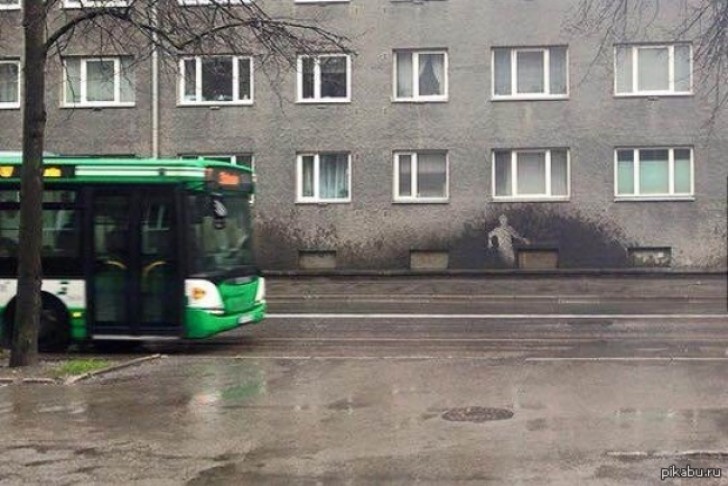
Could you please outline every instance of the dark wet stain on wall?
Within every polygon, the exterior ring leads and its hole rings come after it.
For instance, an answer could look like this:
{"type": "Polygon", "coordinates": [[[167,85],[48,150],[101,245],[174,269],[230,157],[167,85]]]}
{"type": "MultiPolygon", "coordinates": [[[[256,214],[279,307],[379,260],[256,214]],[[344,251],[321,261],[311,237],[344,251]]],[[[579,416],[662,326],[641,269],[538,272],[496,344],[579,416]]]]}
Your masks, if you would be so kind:
{"type": "Polygon", "coordinates": [[[306,232],[297,226],[295,216],[288,219],[261,219],[256,222],[256,235],[259,263],[263,269],[297,269],[299,261],[299,253],[303,251],[335,252],[337,269],[408,269],[410,264],[410,251],[415,250],[446,251],[449,256],[449,269],[502,269],[519,267],[519,252],[534,251],[558,252],[558,268],[617,268],[630,266],[627,249],[631,246],[620,228],[612,223],[592,220],[577,211],[542,205],[516,204],[500,204],[481,215],[464,222],[462,232],[455,234],[444,234],[435,227],[422,228],[421,232],[400,231],[393,224],[375,236],[355,238],[344,238],[333,222],[306,232]]]}
{"type": "Polygon", "coordinates": [[[558,267],[563,268],[621,268],[629,264],[626,239],[618,227],[590,220],[577,212],[566,212],[529,205],[508,205],[499,205],[497,209],[489,211],[484,222],[468,224],[460,237],[452,243],[450,250],[450,267],[458,269],[481,268],[511,268],[517,265],[519,251],[537,250],[558,252],[558,267]],[[513,259],[504,257],[508,252],[508,244],[512,247],[513,259]]]}

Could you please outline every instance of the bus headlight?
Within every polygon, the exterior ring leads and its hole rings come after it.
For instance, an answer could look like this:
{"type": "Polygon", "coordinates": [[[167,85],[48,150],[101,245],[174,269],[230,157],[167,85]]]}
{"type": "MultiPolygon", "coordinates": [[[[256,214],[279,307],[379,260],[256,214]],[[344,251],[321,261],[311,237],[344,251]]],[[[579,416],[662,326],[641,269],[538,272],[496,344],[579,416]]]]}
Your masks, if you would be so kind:
{"type": "Polygon", "coordinates": [[[224,312],[224,305],[219,290],[212,282],[205,280],[190,279],[185,281],[185,294],[187,298],[188,306],[192,308],[202,309],[217,313],[224,312]]]}
{"type": "Polygon", "coordinates": [[[255,302],[258,303],[264,303],[265,301],[266,295],[265,280],[262,276],[258,280],[258,285],[255,297],[255,302]]]}

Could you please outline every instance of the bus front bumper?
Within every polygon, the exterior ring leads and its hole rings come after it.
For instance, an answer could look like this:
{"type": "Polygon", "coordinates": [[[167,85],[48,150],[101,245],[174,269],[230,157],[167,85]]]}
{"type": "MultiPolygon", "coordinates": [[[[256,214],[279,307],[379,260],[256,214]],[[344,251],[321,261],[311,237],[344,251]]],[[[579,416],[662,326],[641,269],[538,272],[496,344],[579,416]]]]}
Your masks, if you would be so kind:
{"type": "Polygon", "coordinates": [[[245,325],[259,322],[264,318],[267,307],[267,303],[261,303],[244,312],[228,314],[213,314],[207,311],[200,309],[189,308],[185,310],[186,331],[185,338],[192,339],[201,339],[245,325]]]}

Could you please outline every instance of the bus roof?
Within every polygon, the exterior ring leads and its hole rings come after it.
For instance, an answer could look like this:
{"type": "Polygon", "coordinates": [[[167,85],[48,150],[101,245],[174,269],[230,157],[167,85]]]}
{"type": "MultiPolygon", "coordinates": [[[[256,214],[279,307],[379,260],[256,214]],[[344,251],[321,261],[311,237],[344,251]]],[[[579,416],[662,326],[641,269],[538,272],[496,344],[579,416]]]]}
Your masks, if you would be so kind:
{"type": "MultiPolygon", "coordinates": [[[[224,189],[252,191],[252,169],[246,166],[236,165],[217,160],[204,158],[190,159],[117,158],[104,157],[43,156],[44,178],[45,183],[61,182],[92,183],[148,183],[152,184],[181,183],[191,184],[195,188],[201,184],[215,182],[224,189]]],[[[17,182],[20,176],[21,156],[0,156],[0,181],[17,182]]]]}

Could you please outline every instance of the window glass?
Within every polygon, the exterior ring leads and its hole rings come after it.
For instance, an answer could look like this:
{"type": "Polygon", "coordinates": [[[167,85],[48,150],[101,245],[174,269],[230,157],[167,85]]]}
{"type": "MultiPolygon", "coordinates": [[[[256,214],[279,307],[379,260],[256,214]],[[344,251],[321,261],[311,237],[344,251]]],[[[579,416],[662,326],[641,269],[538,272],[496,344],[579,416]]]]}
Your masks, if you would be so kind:
{"type": "Polygon", "coordinates": [[[668,48],[664,47],[654,48],[650,47],[638,48],[638,89],[641,91],[667,91],[669,88],[669,61],[668,48]]]}
{"type": "Polygon", "coordinates": [[[444,79],[445,75],[444,66],[444,54],[419,54],[419,94],[422,96],[431,96],[444,94],[444,79]]]}
{"type": "Polygon", "coordinates": [[[417,156],[417,178],[418,197],[427,198],[443,198],[447,196],[446,187],[447,183],[446,168],[446,154],[422,153],[417,156]]]}
{"type": "Polygon", "coordinates": [[[320,157],[320,171],[319,176],[320,198],[325,199],[345,199],[349,197],[348,180],[348,156],[345,154],[322,154],[320,157]]]}
{"type": "Polygon", "coordinates": [[[396,54],[397,56],[397,97],[406,98],[410,98],[414,96],[413,85],[413,54],[409,53],[401,52],[396,54]]]}
{"type": "Polygon", "coordinates": [[[252,98],[251,73],[251,59],[247,58],[242,58],[238,60],[239,70],[238,80],[239,88],[239,99],[248,100],[252,98]]]}
{"type": "Polygon", "coordinates": [[[315,82],[315,76],[314,72],[315,66],[315,59],[311,57],[306,57],[302,59],[302,94],[303,98],[308,99],[315,97],[315,90],[314,86],[315,82]]]}
{"type": "Polygon", "coordinates": [[[632,47],[620,46],[616,48],[616,91],[619,93],[630,93],[633,89],[632,58],[632,47]]]}
{"type": "Polygon", "coordinates": [[[19,68],[17,63],[13,62],[6,63],[0,63],[0,103],[17,103],[19,100],[18,96],[19,74],[19,68]]]}
{"type": "Polygon", "coordinates": [[[691,153],[689,149],[676,149],[674,152],[674,159],[675,163],[674,172],[674,177],[675,193],[692,193],[691,160],[691,153]]]}
{"type": "Polygon", "coordinates": [[[68,59],[65,61],[66,73],[66,101],[68,102],[77,103],[81,101],[81,80],[80,69],[81,59],[68,59]]]}
{"type": "Polygon", "coordinates": [[[550,75],[550,94],[567,94],[567,51],[566,47],[554,47],[549,50],[550,59],[549,63],[550,75]]]}
{"type": "Polygon", "coordinates": [[[115,97],[114,90],[115,86],[114,82],[115,66],[114,60],[100,60],[96,61],[86,61],[86,68],[87,90],[87,101],[114,101],[115,97]]]}
{"type": "Polygon", "coordinates": [[[617,183],[617,190],[618,194],[634,194],[635,190],[634,179],[634,169],[633,150],[618,150],[617,183]]]}
{"type": "Polygon", "coordinates": [[[494,77],[495,87],[494,91],[496,95],[511,95],[511,49],[494,49],[495,76],[494,77]]]}
{"type": "Polygon", "coordinates": [[[321,79],[321,97],[326,98],[342,98],[347,96],[347,61],[346,57],[340,56],[335,57],[324,57],[320,59],[321,79]]]}
{"type": "Polygon", "coordinates": [[[202,59],[201,63],[202,83],[202,101],[233,101],[232,86],[232,82],[233,78],[231,58],[212,58],[202,59]]]}
{"type": "Polygon", "coordinates": [[[551,150],[551,194],[554,196],[568,196],[568,167],[567,152],[564,150],[551,150]]]}
{"type": "Polygon", "coordinates": [[[302,159],[302,193],[303,197],[314,197],[314,156],[303,156],[302,159]]]}
{"type": "Polygon", "coordinates": [[[690,52],[691,50],[689,45],[677,45],[674,49],[674,57],[675,63],[674,72],[675,80],[674,78],[675,91],[686,92],[691,91],[691,65],[690,52]]]}
{"type": "Polygon", "coordinates": [[[496,152],[495,157],[495,195],[500,196],[508,196],[512,195],[511,161],[511,152],[496,152]]]}
{"type": "Polygon", "coordinates": [[[412,155],[410,154],[398,154],[399,166],[399,196],[408,197],[412,195],[412,155]]]}
{"type": "Polygon", "coordinates": [[[669,183],[669,162],[667,150],[640,150],[639,154],[640,158],[640,167],[639,171],[640,179],[640,193],[645,194],[666,194],[670,192],[669,183]]]}
{"type": "Polygon", "coordinates": [[[518,93],[542,93],[545,91],[544,82],[544,56],[542,52],[523,51],[525,52],[517,52],[517,89],[518,93]]]}
{"type": "Polygon", "coordinates": [[[546,193],[545,174],[545,153],[532,153],[526,152],[517,154],[517,190],[520,195],[537,195],[546,193]]]}
{"type": "Polygon", "coordinates": [[[226,196],[220,200],[227,211],[224,225],[216,225],[212,214],[210,196],[206,194],[189,195],[190,212],[193,216],[192,223],[189,228],[191,249],[189,253],[191,272],[198,273],[228,271],[238,267],[253,264],[251,231],[250,206],[247,196],[226,196]]]}
{"type": "Polygon", "coordinates": [[[196,59],[187,59],[183,61],[184,65],[184,101],[196,101],[196,59]]]}

